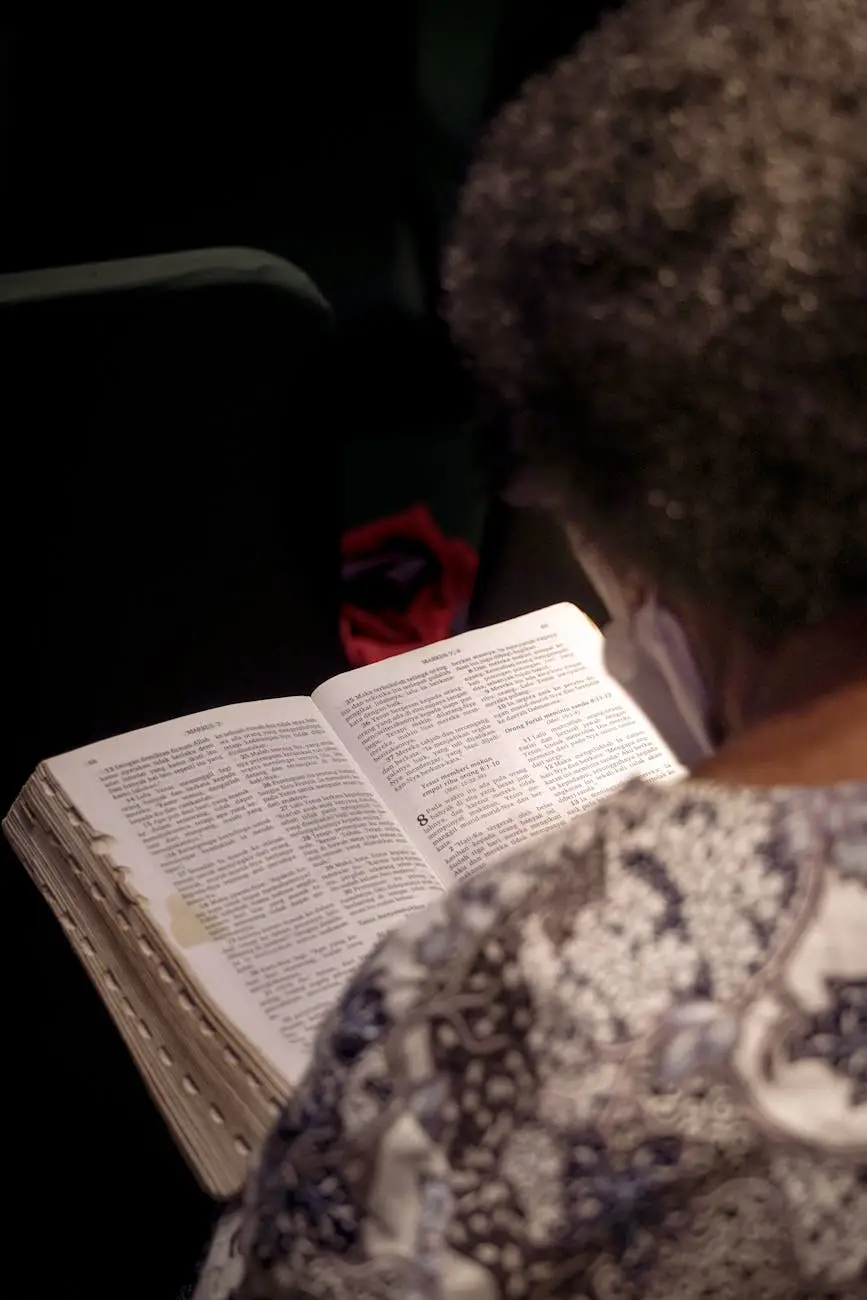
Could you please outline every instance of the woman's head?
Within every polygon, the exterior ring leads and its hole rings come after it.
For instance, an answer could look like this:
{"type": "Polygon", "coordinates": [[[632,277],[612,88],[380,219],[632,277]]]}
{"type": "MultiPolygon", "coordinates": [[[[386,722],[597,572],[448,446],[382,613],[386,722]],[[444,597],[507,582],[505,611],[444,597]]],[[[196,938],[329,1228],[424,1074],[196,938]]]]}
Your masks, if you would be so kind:
{"type": "Polygon", "coordinates": [[[667,597],[708,605],[758,645],[837,615],[867,600],[867,6],[863,0],[633,0],[553,70],[533,80],[495,123],[467,182],[446,267],[449,324],[484,386],[506,414],[516,464],[546,501],[622,571],[637,571],[667,597]]]}

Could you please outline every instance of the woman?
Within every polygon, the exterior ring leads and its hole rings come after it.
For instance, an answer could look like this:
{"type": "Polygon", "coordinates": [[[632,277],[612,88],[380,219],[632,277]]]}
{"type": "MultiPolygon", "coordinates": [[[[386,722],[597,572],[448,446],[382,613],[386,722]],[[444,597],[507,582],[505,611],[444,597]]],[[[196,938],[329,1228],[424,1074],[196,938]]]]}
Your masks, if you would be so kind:
{"type": "Polygon", "coordinates": [[[401,1298],[684,1297],[864,1297],[867,1292],[867,6],[852,0],[635,0],[499,117],[468,180],[447,265],[450,324],[484,387],[506,414],[521,481],[561,516],[614,613],[621,653],[661,667],[699,759],[688,780],[667,789],[633,784],[549,840],[481,874],[391,936],[367,962],[322,1033],[312,1071],[275,1126],[243,1202],[215,1240],[200,1296],[401,1298]]]}

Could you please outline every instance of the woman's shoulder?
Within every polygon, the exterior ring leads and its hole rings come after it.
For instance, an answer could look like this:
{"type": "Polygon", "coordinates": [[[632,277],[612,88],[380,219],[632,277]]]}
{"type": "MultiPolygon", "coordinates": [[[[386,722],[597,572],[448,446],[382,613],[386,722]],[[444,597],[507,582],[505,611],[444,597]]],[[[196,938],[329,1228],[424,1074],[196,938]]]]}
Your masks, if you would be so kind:
{"type": "Polygon", "coordinates": [[[622,1043],[642,1034],[670,1003],[699,999],[728,1005],[752,994],[766,971],[788,960],[816,925],[837,924],[826,904],[833,890],[850,890],[860,897],[867,884],[867,785],[809,789],[740,787],[688,780],[663,787],[635,781],[558,831],[498,861],[407,922],[384,947],[378,966],[385,1000],[396,1015],[432,987],[437,969],[469,973],[472,963],[487,962],[492,975],[499,960],[510,978],[524,981],[536,1009],[567,1000],[570,1014],[599,1045],[622,1043]]]}
{"type": "Polygon", "coordinates": [[[630,901],[658,911],[663,896],[670,904],[654,928],[658,934],[669,929],[692,930],[697,935],[707,917],[703,908],[713,900],[733,911],[769,910],[769,893],[775,896],[780,922],[793,910],[797,893],[829,868],[858,872],[867,841],[867,783],[850,783],[824,788],[737,785],[706,780],[689,779],[662,785],[635,780],[556,831],[497,861],[458,888],[457,897],[494,894],[518,922],[539,910],[541,897],[553,892],[570,903],[569,916],[577,920],[589,905],[610,907],[630,901]]]}
{"type": "Polygon", "coordinates": [[[704,968],[697,986],[708,996],[728,996],[773,954],[796,920],[803,922],[823,883],[839,872],[860,876],[867,851],[867,783],[820,788],[748,787],[688,779],[663,786],[635,780],[561,829],[491,864],[396,934],[396,942],[414,942],[417,933],[449,923],[463,930],[471,916],[479,934],[509,936],[525,950],[541,943],[567,961],[588,959],[614,945],[635,962],[650,945],[657,971],[667,951],[692,952],[704,968]]]}
{"type": "Polygon", "coordinates": [[[327,1282],[335,1294],[386,1294],[390,1285],[430,1273],[434,1295],[528,1295],[565,1266],[581,1291],[591,1278],[621,1293],[696,1294],[714,1273],[715,1294],[793,1294],[801,1277],[853,1278],[867,1195],[862,1175],[867,1159],[867,997],[867,790],[759,791],[689,781],[663,789],[635,782],[557,834],[489,867],[401,926],[370,958],[320,1034],[315,1065],[275,1126],[249,1197],[244,1238],[250,1286],[275,1276],[327,1282]],[[811,1232],[815,1205],[831,1206],[825,1236],[811,1232]]]}

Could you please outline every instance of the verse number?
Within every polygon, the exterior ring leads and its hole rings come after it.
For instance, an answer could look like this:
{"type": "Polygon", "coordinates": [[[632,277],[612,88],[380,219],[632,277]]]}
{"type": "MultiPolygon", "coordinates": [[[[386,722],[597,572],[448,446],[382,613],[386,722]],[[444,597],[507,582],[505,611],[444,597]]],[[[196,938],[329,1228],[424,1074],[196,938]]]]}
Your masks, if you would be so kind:
{"type": "Polygon", "coordinates": [[[424,827],[429,824],[429,820],[427,816],[422,813],[417,816],[417,822],[420,827],[424,827]]]}

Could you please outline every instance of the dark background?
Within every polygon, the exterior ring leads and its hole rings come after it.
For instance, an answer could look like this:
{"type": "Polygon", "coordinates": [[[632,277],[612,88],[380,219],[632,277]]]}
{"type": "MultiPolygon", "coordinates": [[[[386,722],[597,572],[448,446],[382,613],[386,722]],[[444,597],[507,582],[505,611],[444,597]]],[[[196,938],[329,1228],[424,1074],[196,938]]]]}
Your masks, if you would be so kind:
{"type": "MultiPolygon", "coordinates": [[[[124,316],[77,304],[0,314],[3,407],[4,808],[39,758],[118,730],[231,699],[306,692],[343,665],[336,633],[339,535],[345,522],[429,495],[440,520],[481,544],[483,558],[473,622],[488,622],[586,591],[557,534],[545,520],[492,505],[469,450],[472,401],[437,319],[437,260],[453,197],[481,122],[529,73],[567,49],[603,4],[405,2],[284,14],[270,23],[153,24],[133,13],[91,24],[70,19],[0,30],[0,274],[221,245],[261,247],[304,267],[336,309],[335,335],[308,365],[277,346],[269,310],[236,294],[165,327],[159,303],[119,331],[124,316]],[[151,544],[154,517],[174,519],[203,494],[210,509],[170,546],[151,544]]],[[[214,1213],[178,1157],[66,941],[7,849],[3,855],[7,1229],[4,1268],[23,1296],[173,1296],[191,1276],[214,1213]]]]}

